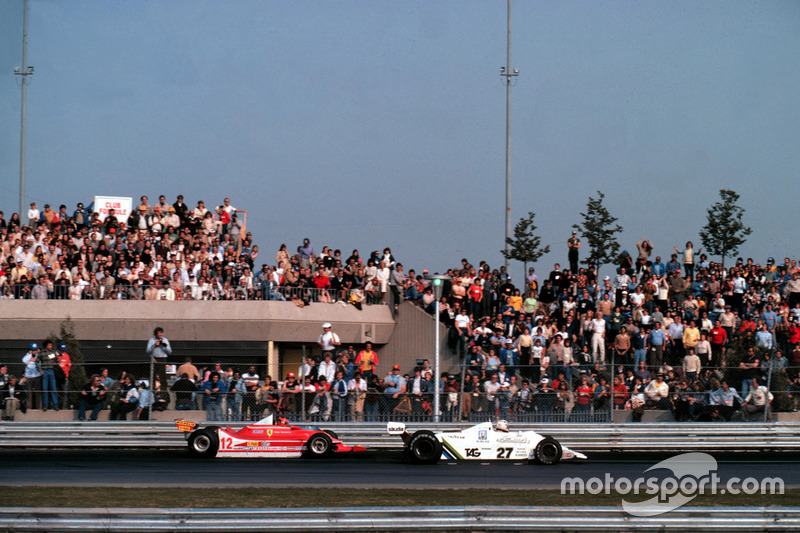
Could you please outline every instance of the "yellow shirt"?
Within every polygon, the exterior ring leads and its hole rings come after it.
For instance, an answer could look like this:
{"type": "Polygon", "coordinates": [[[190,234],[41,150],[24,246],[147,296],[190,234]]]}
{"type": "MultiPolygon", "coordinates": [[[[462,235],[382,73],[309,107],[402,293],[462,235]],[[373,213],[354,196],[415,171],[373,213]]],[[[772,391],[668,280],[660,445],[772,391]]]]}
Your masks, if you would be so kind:
{"type": "Polygon", "coordinates": [[[696,348],[700,338],[700,332],[698,328],[685,327],[682,337],[685,348],[696,348]]]}

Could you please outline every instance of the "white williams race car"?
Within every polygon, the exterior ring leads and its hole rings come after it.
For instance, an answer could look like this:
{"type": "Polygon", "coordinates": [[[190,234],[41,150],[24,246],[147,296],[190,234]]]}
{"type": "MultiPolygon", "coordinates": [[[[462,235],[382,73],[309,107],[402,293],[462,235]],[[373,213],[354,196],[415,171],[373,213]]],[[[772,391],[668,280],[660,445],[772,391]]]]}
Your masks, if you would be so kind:
{"type": "Polygon", "coordinates": [[[587,459],[585,455],[571,450],[551,437],[540,435],[533,431],[508,432],[508,423],[501,419],[494,428],[491,422],[485,422],[463,430],[447,431],[436,433],[426,430],[420,430],[410,434],[402,423],[390,422],[387,426],[389,435],[401,435],[405,444],[404,451],[407,458],[414,462],[425,464],[436,464],[440,459],[451,460],[501,460],[524,461],[541,464],[552,465],[564,460],[576,458],[587,459]]]}

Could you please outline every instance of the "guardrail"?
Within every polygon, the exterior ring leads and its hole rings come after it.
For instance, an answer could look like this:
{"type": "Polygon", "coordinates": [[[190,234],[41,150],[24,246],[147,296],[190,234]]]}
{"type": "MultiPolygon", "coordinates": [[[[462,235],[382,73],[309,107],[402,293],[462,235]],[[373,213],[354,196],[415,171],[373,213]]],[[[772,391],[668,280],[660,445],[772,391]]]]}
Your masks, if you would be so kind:
{"type": "Polygon", "coordinates": [[[127,532],[172,531],[410,531],[422,529],[429,531],[599,531],[617,530],[634,531],[787,531],[800,529],[800,508],[748,508],[686,507],[655,517],[634,517],[615,507],[474,507],[339,508],[253,509],[201,509],[101,508],[79,509],[55,508],[8,508],[0,510],[0,529],[12,531],[122,531],[127,532]]]}
{"type": "MultiPolygon", "coordinates": [[[[567,445],[582,452],[636,451],[641,452],[715,451],[800,451],[800,434],[795,423],[753,423],[749,424],[725,423],[682,423],[593,424],[512,424],[512,430],[533,430],[541,434],[550,435],[567,445]]],[[[95,447],[100,448],[150,448],[173,449],[186,447],[184,434],[178,431],[173,422],[69,422],[65,423],[39,422],[14,422],[0,424],[0,447],[41,448],[95,447]]],[[[402,445],[399,438],[387,436],[385,424],[320,423],[321,427],[335,431],[344,442],[376,449],[399,449],[402,445]]],[[[430,429],[434,431],[464,429],[468,424],[450,423],[436,424],[415,423],[406,425],[409,430],[430,429]]],[[[237,429],[245,424],[234,424],[237,429]]]]}

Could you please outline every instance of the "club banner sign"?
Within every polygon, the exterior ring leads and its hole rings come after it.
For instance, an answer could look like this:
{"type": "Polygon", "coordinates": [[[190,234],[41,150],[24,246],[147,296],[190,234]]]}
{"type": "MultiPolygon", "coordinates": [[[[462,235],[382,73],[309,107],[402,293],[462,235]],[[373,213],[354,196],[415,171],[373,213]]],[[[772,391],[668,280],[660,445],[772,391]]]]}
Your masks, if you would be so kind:
{"type": "Polygon", "coordinates": [[[94,211],[98,213],[101,220],[105,220],[112,208],[114,211],[114,215],[120,223],[127,223],[128,218],[131,214],[132,206],[132,197],[117,197],[95,196],[94,201],[94,211]]]}

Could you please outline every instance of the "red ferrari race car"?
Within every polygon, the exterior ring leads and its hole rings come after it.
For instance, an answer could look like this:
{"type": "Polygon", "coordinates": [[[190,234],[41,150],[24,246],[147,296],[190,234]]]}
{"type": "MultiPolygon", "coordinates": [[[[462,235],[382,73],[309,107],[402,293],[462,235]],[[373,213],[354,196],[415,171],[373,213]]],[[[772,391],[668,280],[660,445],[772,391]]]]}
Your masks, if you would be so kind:
{"type": "Polygon", "coordinates": [[[238,430],[227,427],[210,426],[200,429],[197,423],[183,420],[175,420],[178,430],[186,432],[189,450],[196,455],[209,458],[218,457],[273,457],[277,458],[328,457],[336,453],[366,451],[365,447],[344,445],[333,431],[299,427],[291,425],[283,418],[279,419],[278,424],[273,424],[272,418],[269,417],[238,430]]]}

